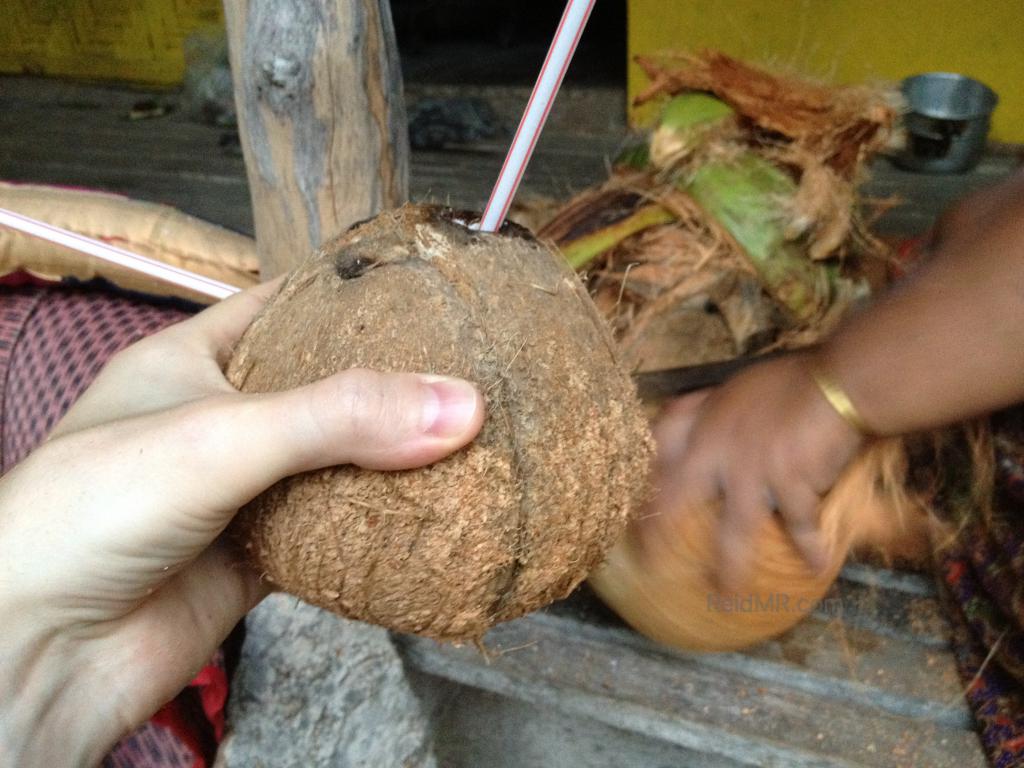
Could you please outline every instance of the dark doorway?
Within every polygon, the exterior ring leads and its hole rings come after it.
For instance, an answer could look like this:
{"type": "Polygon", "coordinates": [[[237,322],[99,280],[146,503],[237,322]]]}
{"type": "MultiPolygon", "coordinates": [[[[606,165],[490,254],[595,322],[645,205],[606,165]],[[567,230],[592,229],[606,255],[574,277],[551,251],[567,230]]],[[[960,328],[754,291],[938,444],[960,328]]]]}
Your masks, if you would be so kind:
{"type": "MultiPolygon", "coordinates": [[[[391,0],[406,82],[487,85],[526,85],[532,83],[538,72],[564,7],[563,3],[540,0],[529,2],[500,2],[496,0],[391,0]]],[[[626,43],[626,0],[599,0],[567,76],[567,83],[579,85],[622,86],[625,81],[627,48],[626,43]]]]}

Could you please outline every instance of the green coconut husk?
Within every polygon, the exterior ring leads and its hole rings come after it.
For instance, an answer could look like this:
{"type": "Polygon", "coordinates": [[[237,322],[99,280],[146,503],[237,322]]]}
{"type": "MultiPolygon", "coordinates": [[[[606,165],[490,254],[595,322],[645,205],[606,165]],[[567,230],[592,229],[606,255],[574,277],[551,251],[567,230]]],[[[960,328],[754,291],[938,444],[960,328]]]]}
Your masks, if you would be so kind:
{"type": "Polygon", "coordinates": [[[577,270],[583,268],[596,257],[622,242],[626,238],[655,226],[671,223],[676,220],[674,215],[660,205],[650,204],[643,206],[619,220],[563,245],[561,251],[571,266],[577,270]]]}
{"type": "Polygon", "coordinates": [[[744,153],[738,157],[708,162],[696,169],[683,185],[684,189],[706,213],[717,221],[738,244],[760,278],[765,289],[798,322],[807,322],[820,315],[828,302],[830,293],[827,272],[809,259],[800,244],[786,239],[787,223],[785,212],[799,189],[791,177],[768,161],[752,153],[744,153]]]}
{"type": "MultiPolygon", "coordinates": [[[[645,143],[627,146],[616,159],[615,166],[647,173],[653,168],[667,169],[711,143],[713,134],[734,121],[735,111],[716,97],[700,93],[690,93],[675,97],[667,103],[658,126],[645,143]]],[[[623,205],[623,194],[586,201],[587,210],[592,213],[600,209],[601,213],[581,231],[578,226],[562,227],[559,232],[549,231],[543,234],[555,240],[571,265],[576,269],[583,269],[599,256],[611,250],[630,237],[648,229],[676,221],[678,217],[661,205],[644,200],[644,194],[634,194],[628,206],[623,205]]],[[[568,218],[575,225],[579,221],[570,213],[568,218]]]]}
{"type": "Polygon", "coordinates": [[[732,108],[719,99],[707,94],[698,92],[681,94],[670,99],[665,105],[658,125],[651,135],[649,156],[651,164],[657,169],[669,169],[715,140],[717,135],[735,126],[736,113],[732,108]]]}
{"type": "Polygon", "coordinates": [[[647,139],[641,141],[630,141],[626,145],[616,156],[613,162],[613,167],[624,169],[638,171],[643,171],[649,168],[650,164],[650,149],[647,139]]]}
{"type": "Polygon", "coordinates": [[[816,342],[840,321],[847,308],[869,292],[858,265],[888,252],[863,227],[856,190],[868,158],[886,143],[896,114],[887,91],[868,87],[831,87],[773,74],[713,52],[690,56],[668,56],[666,65],[642,61],[653,82],[644,99],[662,99],[661,117],[644,145],[631,144],[618,156],[610,179],[572,199],[539,233],[559,246],[578,270],[585,271],[591,293],[612,324],[626,359],[652,335],[661,349],[695,344],[691,330],[705,322],[698,314],[708,311],[725,320],[734,341],[732,352],[716,346],[714,355],[750,353],[771,347],[787,347],[816,342]]]}

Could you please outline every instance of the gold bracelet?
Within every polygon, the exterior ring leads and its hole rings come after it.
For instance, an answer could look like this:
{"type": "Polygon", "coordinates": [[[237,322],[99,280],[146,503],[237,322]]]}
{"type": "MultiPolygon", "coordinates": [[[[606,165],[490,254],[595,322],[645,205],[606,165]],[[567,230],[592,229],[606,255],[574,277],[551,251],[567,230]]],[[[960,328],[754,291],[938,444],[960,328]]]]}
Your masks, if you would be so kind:
{"type": "Polygon", "coordinates": [[[872,432],[846,392],[831,373],[821,367],[812,369],[811,376],[822,394],[830,405],[842,419],[860,433],[867,436],[872,434],[872,432]]]}

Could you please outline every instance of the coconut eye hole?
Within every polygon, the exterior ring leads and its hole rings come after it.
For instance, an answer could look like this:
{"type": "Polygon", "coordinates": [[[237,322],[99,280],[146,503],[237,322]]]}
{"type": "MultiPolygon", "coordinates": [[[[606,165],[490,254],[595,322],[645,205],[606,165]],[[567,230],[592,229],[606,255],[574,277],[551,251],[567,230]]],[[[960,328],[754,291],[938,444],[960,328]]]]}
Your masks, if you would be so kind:
{"type": "Polygon", "coordinates": [[[376,260],[363,256],[352,254],[340,254],[335,263],[335,271],[339,278],[343,280],[351,280],[359,278],[378,264],[376,260]]]}

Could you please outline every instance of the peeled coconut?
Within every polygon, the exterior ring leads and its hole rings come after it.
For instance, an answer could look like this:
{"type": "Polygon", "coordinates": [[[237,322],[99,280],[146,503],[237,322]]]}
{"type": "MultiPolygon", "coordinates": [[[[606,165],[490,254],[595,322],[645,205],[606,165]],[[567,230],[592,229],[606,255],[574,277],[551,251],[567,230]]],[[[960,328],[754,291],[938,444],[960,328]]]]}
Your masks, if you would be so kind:
{"type": "Polygon", "coordinates": [[[629,624],[654,640],[689,651],[730,651],[748,647],[783,633],[820,606],[852,549],[918,559],[927,550],[931,523],[918,497],[906,491],[907,456],[901,439],[891,438],[873,443],[853,461],[821,503],[820,522],[828,554],[828,566],[818,574],[809,568],[777,518],[765,520],[751,548],[751,577],[739,593],[720,593],[714,579],[718,555],[718,504],[700,504],[675,511],[668,522],[670,531],[654,545],[642,543],[639,529],[633,525],[588,580],[599,596],[629,624]]]}
{"type": "Polygon", "coordinates": [[[521,229],[508,224],[499,235],[474,232],[447,209],[407,206],[357,226],[320,249],[288,278],[241,339],[226,370],[228,380],[244,392],[268,392],[296,387],[352,367],[461,376],[477,384],[487,403],[487,417],[479,438],[458,453],[425,469],[387,473],[340,466],[283,479],[241,510],[233,529],[251,563],[279,588],[335,613],[402,631],[450,640],[478,639],[495,623],[515,618],[568,594],[603,558],[645,498],[652,442],[629,375],[619,367],[610,334],[584,288],[560,255],[521,229]]]}

